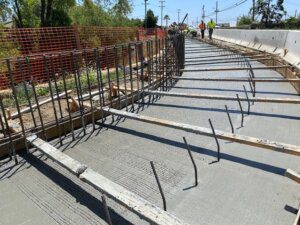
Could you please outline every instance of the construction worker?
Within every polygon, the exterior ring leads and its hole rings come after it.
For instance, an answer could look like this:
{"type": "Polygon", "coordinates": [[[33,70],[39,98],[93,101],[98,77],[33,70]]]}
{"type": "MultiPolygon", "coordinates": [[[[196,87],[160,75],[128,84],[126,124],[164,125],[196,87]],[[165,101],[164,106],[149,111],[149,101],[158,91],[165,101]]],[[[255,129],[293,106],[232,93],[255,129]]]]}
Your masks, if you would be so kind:
{"type": "Polygon", "coordinates": [[[211,19],[208,24],[209,34],[210,41],[212,38],[213,30],[215,27],[215,21],[214,23],[213,19],[211,19]]]}
{"type": "Polygon", "coordinates": [[[201,38],[204,39],[204,34],[206,29],[206,25],[203,20],[202,20],[200,24],[199,23],[199,28],[201,31],[201,38]]]}

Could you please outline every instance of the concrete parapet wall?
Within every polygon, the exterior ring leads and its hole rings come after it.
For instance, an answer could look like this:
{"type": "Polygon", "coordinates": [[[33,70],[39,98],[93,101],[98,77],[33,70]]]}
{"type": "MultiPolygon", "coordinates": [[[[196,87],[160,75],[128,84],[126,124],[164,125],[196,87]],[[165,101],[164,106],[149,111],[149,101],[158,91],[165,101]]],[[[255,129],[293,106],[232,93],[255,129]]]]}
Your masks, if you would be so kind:
{"type": "Polygon", "coordinates": [[[230,29],[216,29],[214,32],[214,38],[238,44],[247,47],[259,50],[278,55],[288,62],[295,66],[296,68],[300,69],[300,31],[282,30],[252,30],[230,29]]]}

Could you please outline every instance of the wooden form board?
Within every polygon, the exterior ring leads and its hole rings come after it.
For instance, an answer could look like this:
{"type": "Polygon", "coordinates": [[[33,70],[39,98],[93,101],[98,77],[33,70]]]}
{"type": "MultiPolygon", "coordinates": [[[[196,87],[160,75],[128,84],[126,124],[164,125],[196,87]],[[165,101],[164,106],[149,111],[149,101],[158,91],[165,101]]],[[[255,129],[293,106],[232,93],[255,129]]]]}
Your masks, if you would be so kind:
{"type": "Polygon", "coordinates": [[[287,79],[274,77],[266,78],[254,78],[250,79],[249,77],[235,77],[217,78],[203,78],[185,77],[174,76],[169,78],[176,80],[180,80],[199,81],[211,81],[230,82],[248,82],[249,80],[252,82],[300,82],[300,79],[287,79]]]}
{"type": "Polygon", "coordinates": [[[300,209],[299,207],[298,212],[296,218],[293,225],[300,225],[300,209]]]}
{"type": "MultiPolygon", "coordinates": [[[[204,60],[200,60],[192,62],[187,62],[183,65],[188,66],[202,65],[211,64],[218,64],[235,63],[243,63],[243,61],[242,61],[237,58],[227,58],[225,59],[204,60]]],[[[256,58],[254,59],[249,59],[248,61],[250,62],[255,61],[255,62],[259,60],[271,60],[271,58],[256,58]]]]}
{"type": "Polygon", "coordinates": [[[182,225],[187,224],[181,221],[177,218],[173,216],[169,213],[154,205],[144,199],[133,193],[129,191],[117,184],[109,180],[103,176],[88,168],[85,172],[80,175],[80,179],[94,187],[96,189],[108,196],[110,198],[124,206],[129,210],[134,212],[147,221],[151,224],[160,225],[182,225]]]}
{"type": "MultiPolygon", "coordinates": [[[[229,133],[223,131],[215,130],[216,136],[217,138],[225,140],[253,146],[267,149],[284,153],[300,156],[300,146],[297,146],[268,140],[241,135],[229,133]]],[[[148,123],[153,124],[159,125],[176,129],[181,130],[188,132],[202,135],[212,137],[214,136],[212,130],[209,128],[207,128],[176,122],[162,119],[146,116],[141,115],[120,110],[113,109],[108,107],[103,107],[102,110],[110,114],[120,116],[126,118],[148,123]]]]}
{"type": "Polygon", "coordinates": [[[285,173],[285,176],[291,179],[300,184],[300,174],[299,174],[292,170],[291,169],[287,169],[285,173]]]}
{"type": "MultiPolygon", "coordinates": [[[[249,68],[242,67],[238,67],[228,68],[224,67],[226,68],[213,68],[195,69],[181,69],[180,72],[202,72],[219,71],[232,71],[245,70],[249,70],[249,68]]],[[[252,70],[261,70],[278,69],[287,68],[291,68],[291,66],[267,66],[263,67],[252,67],[252,70]]]]}
{"type": "MultiPolygon", "coordinates": [[[[32,105],[31,108],[34,109],[38,107],[39,106],[41,106],[50,102],[53,100],[57,100],[59,98],[61,98],[65,96],[66,94],[66,92],[64,92],[58,95],[53,96],[53,99],[51,98],[47,98],[47,99],[42,101],[37,104],[32,105]]],[[[30,107],[27,107],[21,110],[20,111],[21,114],[26,113],[31,111],[30,107]]],[[[11,115],[12,120],[13,119],[18,118],[19,116],[18,112],[16,112],[11,115]]],[[[73,90],[69,90],[68,89],[67,94],[70,94],[72,91],[73,90]]]]}
{"type": "Polygon", "coordinates": [[[294,221],[293,225],[300,225],[300,204],[297,212],[296,217],[294,221]]]}
{"type": "Polygon", "coordinates": [[[35,135],[30,136],[26,137],[26,141],[43,153],[60,165],[75,175],[78,176],[83,172],[86,170],[87,166],[84,165],[65,154],[60,151],[47,142],[46,142],[39,138],[35,135]]]}
{"type": "MultiPolygon", "coordinates": [[[[174,97],[193,98],[198,99],[222,100],[229,101],[238,101],[237,97],[235,96],[215,95],[199,94],[189,93],[185,93],[171,92],[159,91],[146,90],[142,91],[146,94],[153,95],[165,96],[174,97]]],[[[300,104],[300,97],[299,99],[287,98],[275,98],[249,97],[249,102],[257,102],[272,103],[293,104],[300,104]]],[[[247,97],[239,97],[240,101],[248,101],[247,97]]],[[[124,91],[126,89],[122,88],[119,88],[120,91],[124,91]]],[[[137,91],[135,88],[133,91],[137,91]]],[[[129,91],[131,90],[126,90],[129,91]]]]}
{"type": "MultiPolygon", "coordinates": [[[[149,91],[145,90],[144,92],[147,94],[156,95],[160,95],[172,97],[181,97],[190,98],[205,99],[218,100],[237,101],[237,97],[236,96],[214,95],[186,93],[167,92],[159,91],[149,91]]],[[[249,101],[254,102],[276,103],[295,104],[300,104],[300,98],[296,99],[288,98],[271,98],[253,97],[255,98],[249,97],[249,101]]],[[[248,101],[246,97],[239,97],[240,101],[248,101]]]]}
{"type": "MultiPolygon", "coordinates": [[[[188,57],[184,58],[186,59],[185,62],[194,62],[198,60],[196,59],[201,59],[216,58],[231,56],[233,55],[231,54],[220,54],[218,55],[214,55],[202,56],[188,57]]],[[[252,58],[255,57],[259,58],[260,57],[266,57],[266,55],[264,54],[257,54],[249,56],[252,58]]],[[[248,55],[246,54],[241,54],[244,55],[248,55]]]]}
{"type": "Polygon", "coordinates": [[[26,140],[40,151],[78,177],[83,181],[87,183],[99,191],[136,214],[141,218],[147,221],[151,224],[160,225],[189,225],[181,221],[176,217],[151,203],[137,195],[129,191],[123,187],[115,183],[96,172],[65,154],[60,151],[48,143],[39,138],[35,134],[26,138],[26,140]]]}

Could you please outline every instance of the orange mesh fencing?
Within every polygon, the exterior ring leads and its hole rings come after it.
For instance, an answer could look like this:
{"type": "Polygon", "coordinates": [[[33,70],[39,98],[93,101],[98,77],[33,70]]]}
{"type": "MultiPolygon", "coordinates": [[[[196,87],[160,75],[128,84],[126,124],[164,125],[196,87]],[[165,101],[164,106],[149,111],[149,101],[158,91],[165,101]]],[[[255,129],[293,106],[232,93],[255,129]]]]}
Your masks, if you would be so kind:
{"type": "MultiPolygon", "coordinates": [[[[163,38],[165,35],[165,31],[157,28],[149,29],[130,27],[99,27],[77,26],[71,26],[69,27],[56,27],[42,28],[0,29],[0,90],[9,87],[11,83],[10,78],[12,74],[14,78],[14,85],[20,83],[24,78],[25,81],[44,82],[50,72],[57,73],[54,71],[47,71],[47,66],[42,55],[46,54],[52,58],[52,68],[59,68],[62,64],[66,71],[72,71],[72,52],[77,51],[81,51],[85,49],[98,48],[103,48],[107,47],[107,51],[106,57],[99,60],[103,69],[107,67],[114,67],[115,53],[112,47],[108,47],[118,44],[138,41],[142,41],[153,38],[163,38]],[[26,60],[27,55],[30,59],[30,67],[29,69],[26,60]],[[8,64],[7,58],[10,58],[8,64]]],[[[93,52],[88,52],[87,59],[93,57],[93,52]]]]}

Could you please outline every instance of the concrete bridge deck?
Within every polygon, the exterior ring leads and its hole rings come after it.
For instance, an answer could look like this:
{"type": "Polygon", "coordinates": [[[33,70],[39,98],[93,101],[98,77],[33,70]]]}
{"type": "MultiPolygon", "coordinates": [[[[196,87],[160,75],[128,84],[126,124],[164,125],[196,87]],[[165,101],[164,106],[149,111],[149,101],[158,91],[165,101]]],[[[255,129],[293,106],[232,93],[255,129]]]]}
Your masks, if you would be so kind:
{"type": "MultiPolygon", "coordinates": [[[[136,121],[121,119],[112,123],[110,118],[103,129],[86,135],[76,143],[71,142],[61,148],[68,155],[80,161],[106,177],[162,208],[162,201],[149,162],[154,161],[166,198],[168,211],[189,224],[226,225],[244,224],[287,225],[292,224],[296,216],[294,212],[298,208],[300,200],[300,185],[283,176],[286,168],[300,172],[300,161],[299,157],[220,140],[221,150],[221,162],[216,162],[216,144],[213,138],[196,135],[160,126],[147,124],[136,121]],[[199,182],[198,187],[193,187],[194,179],[193,167],[182,139],[184,135],[187,139],[198,168],[199,182]]],[[[101,202],[101,195],[49,160],[35,153],[42,161],[33,156],[23,153],[19,155],[21,162],[17,167],[7,164],[1,165],[0,182],[0,225],[21,224],[106,224],[101,202]]],[[[243,128],[239,126],[241,118],[238,102],[230,102],[168,97],[164,97],[144,107],[139,114],[205,127],[209,127],[208,118],[212,120],[215,129],[231,131],[224,104],[228,106],[236,133],[297,145],[300,145],[300,105],[289,105],[262,103],[251,105],[250,115],[246,115],[243,128]]],[[[170,92],[218,94],[231,96],[237,94],[244,96],[244,90],[241,82],[203,82],[179,80],[170,92]]],[[[293,87],[287,83],[257,83],[257,97],[300,98],[293,87]]],[[[148,224],[112,201],[108,201],[108,205],[113,209],[112,216],[113,224],[148,224]]],[[[246,71],[227,71],[223,72],[203,72],[208,77],[236,77],[247,76],[246,71]]],[[[269,70],[255,71],[256,77],[281,77],[277,72],[269,70]]],[[[212,67],[214,68],[240,66],[236,63],[221,65],[189,66],[185,69],[191,69],[212,67]]],[[[195,40],[186,40],[187,47],[211,47],[195,40]]],[[[200,77],[200,73],[183,72],[183,77],[200,77]]],[[[193,53],[193,56],[215,55],[215,52],[193,53]]],[[[260,62],[251,62],[252,66],[264,66],[260,62]]],[[[247,102],[242,102],[243,110],[247,110],[247,102]]],[[[246,82],[246,87],[250,94],[250,88],[246,82]]]]}

